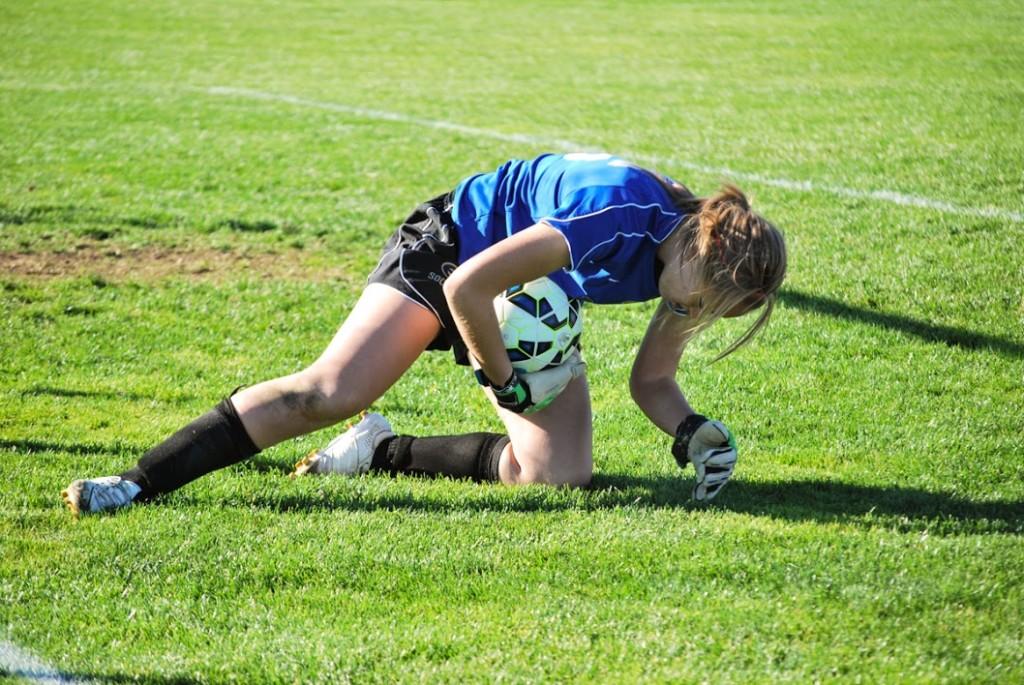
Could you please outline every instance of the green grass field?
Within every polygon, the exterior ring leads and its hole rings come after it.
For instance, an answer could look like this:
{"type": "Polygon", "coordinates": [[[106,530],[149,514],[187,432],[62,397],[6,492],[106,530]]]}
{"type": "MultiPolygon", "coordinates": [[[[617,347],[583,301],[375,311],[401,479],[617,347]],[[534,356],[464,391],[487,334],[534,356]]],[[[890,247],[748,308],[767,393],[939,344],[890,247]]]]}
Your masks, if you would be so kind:
{"type": "MultiPolygon", "coordinates": [[[[11,0],[0,5],[0,675],[17,679],[3,645],[27,650],[68,677],[105,682],[1024,682],[1024,2],[443,2],[360,0],[77,2],[11,0]],[[709,365],[746,322],[722,322],[691,347],[679,375],[695,408],[728,423],[740,440],[738,475],[711,507],[689,502],[692,474],[676,468],[668,443],[629,400],[629,366],[653,304],[588,309],[585,336],[595,411],[595,478],[591,488],[575,491],[382,477],[288,480],[290,464],[334,433],[330,431],[286,443],[147,506],[75,521],[58,496],[71,479],[119,473],[145,450],[237,387],[300,369],[317,356],[353,303],[387,235],[414,205],[501,161],[576,146],[622,154],[658,167],[704,195],[733,178],[788,235],[791,270],[774,322],[748,349],[709,365]]],[[[425,356],[376,406],[401,432],[421,434],[501,429],[469,374],[438,354],[425,356]]]]}

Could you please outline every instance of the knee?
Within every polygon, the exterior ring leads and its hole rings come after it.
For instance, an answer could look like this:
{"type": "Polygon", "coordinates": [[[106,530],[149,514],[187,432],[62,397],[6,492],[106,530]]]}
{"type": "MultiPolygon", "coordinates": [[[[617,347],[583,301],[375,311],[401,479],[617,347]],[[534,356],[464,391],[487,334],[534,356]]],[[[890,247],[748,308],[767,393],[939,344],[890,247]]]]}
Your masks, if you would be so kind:
{"type": "Polygon", "coordinates": [[[590,485],[592,478],[593,471],[591,462],[588,458],[586,465],[572,470],[564,476],[563,482],[554,484],[572,488],[583,488],[590,485]]]}
{"type": "Polygon", "coordinates": [[[519,480],[517,484],[541,484],[556,487],[579,488],[587,487],[590,483],[592,478],[592,469],[575,468],[577,469],[561,469],[544,472],[524,472],[524,477],[519,480]]]}
{"type": "Polygon", "coordinates": [[[592,464],[588,463],[587,468],[578,470],[565,484],[569,487],[578,488],[588,487],[591,483],[593,474],[592,464]]]}
{"type": "Polygon", "coordinates": [[[282,394],[281,401],[288,411],[299,415],[306,421],[314,425],[328,426],[354,416],[364,409],[355,394],[342,393],[332,379],[308,369],[295,375],[292,381],[282,394]]]}
{"type": "Polygon", "coordinates": [[[579,488],[588,486],[591,482],[593,473],[592,458],[589,452],[573,454],[517,454],[510,444],[507,453],[508,469],[501,469],[505,481],[512,484],[541,484],[559,487],[579,488]]]}

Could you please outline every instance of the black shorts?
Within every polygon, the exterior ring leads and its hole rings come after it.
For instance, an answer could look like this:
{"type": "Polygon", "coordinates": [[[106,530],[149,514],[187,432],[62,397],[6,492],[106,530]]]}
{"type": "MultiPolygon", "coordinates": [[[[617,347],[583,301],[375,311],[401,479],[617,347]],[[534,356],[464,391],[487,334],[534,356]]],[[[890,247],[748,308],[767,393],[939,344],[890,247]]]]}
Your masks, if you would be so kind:
{"type": "Polygon", "coordinates": [[[428,346],[428,350],[451,350],[458,364],[469,365],[468,351],[456,327],[443,290],[443,284],[458,265],[458,243],[457,230],[451,216],[453,193],[447,193],[419,206],[396,230],[388,240],[379,263],[368,278],[368,283],[380,283],[391,287],[432,312],[441,324],[441,332],[428,346]]]}

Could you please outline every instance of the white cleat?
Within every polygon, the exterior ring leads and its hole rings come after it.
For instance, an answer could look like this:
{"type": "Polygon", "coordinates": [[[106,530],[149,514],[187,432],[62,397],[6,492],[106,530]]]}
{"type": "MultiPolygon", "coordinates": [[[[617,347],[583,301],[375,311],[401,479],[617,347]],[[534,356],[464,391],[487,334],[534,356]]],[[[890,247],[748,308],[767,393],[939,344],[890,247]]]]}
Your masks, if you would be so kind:
{"type": "Polygon", "coordinates": [[[66,505],[76,517],[83,513],[94,513],[119,509],[129,506],[133,500],[141,491],[141,487],[135,483],[116,476],[110,476],[84,480],[76,480],[60,493],[66,505]]]}
{"type": "Polygon", "coordinates": [[[394,436],[391,426],[383,416],[375,413],[368,413],[358,422],[336,437],[323,449],[312,452],[297,463],[292,476],[315,474],[359,475],[369,471],[374,452],[383,440],[394,436]]]}

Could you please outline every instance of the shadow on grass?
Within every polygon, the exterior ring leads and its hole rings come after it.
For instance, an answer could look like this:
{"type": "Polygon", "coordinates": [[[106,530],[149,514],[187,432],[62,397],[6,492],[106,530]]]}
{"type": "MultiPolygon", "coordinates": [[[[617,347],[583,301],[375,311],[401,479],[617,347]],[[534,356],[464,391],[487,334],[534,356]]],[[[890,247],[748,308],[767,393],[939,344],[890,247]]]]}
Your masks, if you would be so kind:
{"type": "Polygon", "coordinates": [[[28,454],[51,452],[63,453],[78,456],[87,455],[142,455],[146,449],[139,446],[125,443],[83,443],[47,441],[26,439],[16,440],[0,439],[0,450],[8,450],[28,454]]]}
{"type": "Polygon", "coordinates": [[[46,680],[41,682],[92,683],[111,683],[115,684],[126,683],[149,685],[195,685],[206,681],[183,676],[167,676],[147,674],[133,675],[121,673],[100,673],[78,672],[71,673],[61,672],[59,680],[46,680]]]}
{"type": "MultiPolygon", "coordinates": [[[[335,510],[367,511],[400,510],[446,513],[464,511],[522,512],[593,511],[634,508],[698,511],[705,508],[799,522],[834,523],[905,530],[927,530],[939,534],[1024,534],[1024,500],[975,501],[951,494],[897,486],[870,486],[826,480],[798,480],[767,482],[733,481],[710,506],[690,501],[691,478],[683,474],[676,476],[638,476],[623,474],[597,474],[589,488],[579,489],[536,487],[510,488],[490,485],[441,491],[430,488],[407,487],[420,478],[399,477],[410,482],[397,491],[386,475],[353,480],[334,478],[318,481],[316,489],[298,490],[284,478],[292,467],[278,460],[257,457],[232,469],[281,475],[280,486],[272,480],[254,493],[234,495],[217,502],[193,498],[188,487],[149,505],[251,507],[283,512],[335,510]]],[[[126,455],[125,468],[145,449],[135,445],[114,442],[102,444],[0,439],[0,449],[29,454],[51,452],[78,455],[126,455]]]]}
{"type": "MultiPolygon", "coordinates": [[[[394,492],[391,488],[363,487],[366,482],[354,481],[351,487],[336,488],[336,484],[307,493],[296,493],[293,488],[266,489],[259,493],[229,498],[222,506],[254,507],[283,512],[338,510],[363,511],[392,510],[444,513],[467,511],[520,512],[597,511],[621,508],[676,509],[684,512],[711,509],[798,522],[833,523],[904,530],[928,530],[937,534],[1024,534],[1024,501],[974,501],[949,494],[895,486],[881,487],[826,481],[783,481],[768,483],[734,482],[709,506],[690,501],[691,480],[684,477],[637,477],[625,475],[598,474],[589,488],[578,490],[532,487],[512,489],[484,484],[473,493],[394,492]]],[[[187,500],[190,505],[202,506],[198,500],[187,500]]]]}
{"type": "Polygon", "coordinates": [[[50,386],[34,386],[20,392],[24,396],[46,396],[66,398],[102,399],[137,401],[148,401],[158,399],[162,402],[182,403],[194,400],[193,396],[182,395],[171,398],[157,398],[150,395],[121,391],[103,390],[86,390],[54,387],[50,386]]]}
{"type": "Polygon", "coordinates": [[[787,305],[832,316],[895,330],[917,337],[929,342],[938,342],[950,346],[970,350],[988,350],[1018,358],[1024,358],[1024,343],[1006,338],[977,332],[962,328],[932,324],[901,315],[876,311],[851,305],[838,300],[789,289],[783,289],[778,297],[787,305]]]}
{"type": "Polygon", "coordinates": [[[292,464],[283,462],[278,459],[267,458],[260,454],[259,454],[239,464],[236,468],[252,470],[261,473],[265,473],[278,474],[287,476],[293,472],[294,468],[292,464]]]}
{"type": "MultiPolygon", "coordinates": [[[[730,484],[713,506],[728,511],[795,521],[808,521],[820,523],[860,523],[871,527],[888,526],[935,529],[950,533],[978,532],[1024,533],[1024,500],[975,501],[950,494],[896,486],[870,486],[822,480],[765,482],[736,481],[730,484]]],[[[649,506],[678,506],[679,494],[667,495],[660,479],[643,479],[641,487],[649,493],[649,506]]],[[[635,483],[637,479],[627,476],[608,476],[608,482],[635,483]]]]}
{"type": "MultiPolygon", "coordinates": [[[[152,229],[165,228],[183,224],[184,218],[175,216],[156,214],[145,216],[117,216],[104,212],[99,208],[69,204],[38,205],[27,207],[15,207],[0,202],[0,223],[15,225],[37,224],[58,225],[101,225],[110,227],[129,226],[152,229]]],[[[100,240],[105,240],[113,235],[113,229],[95,231],[90,237],[100,240]]]]}

